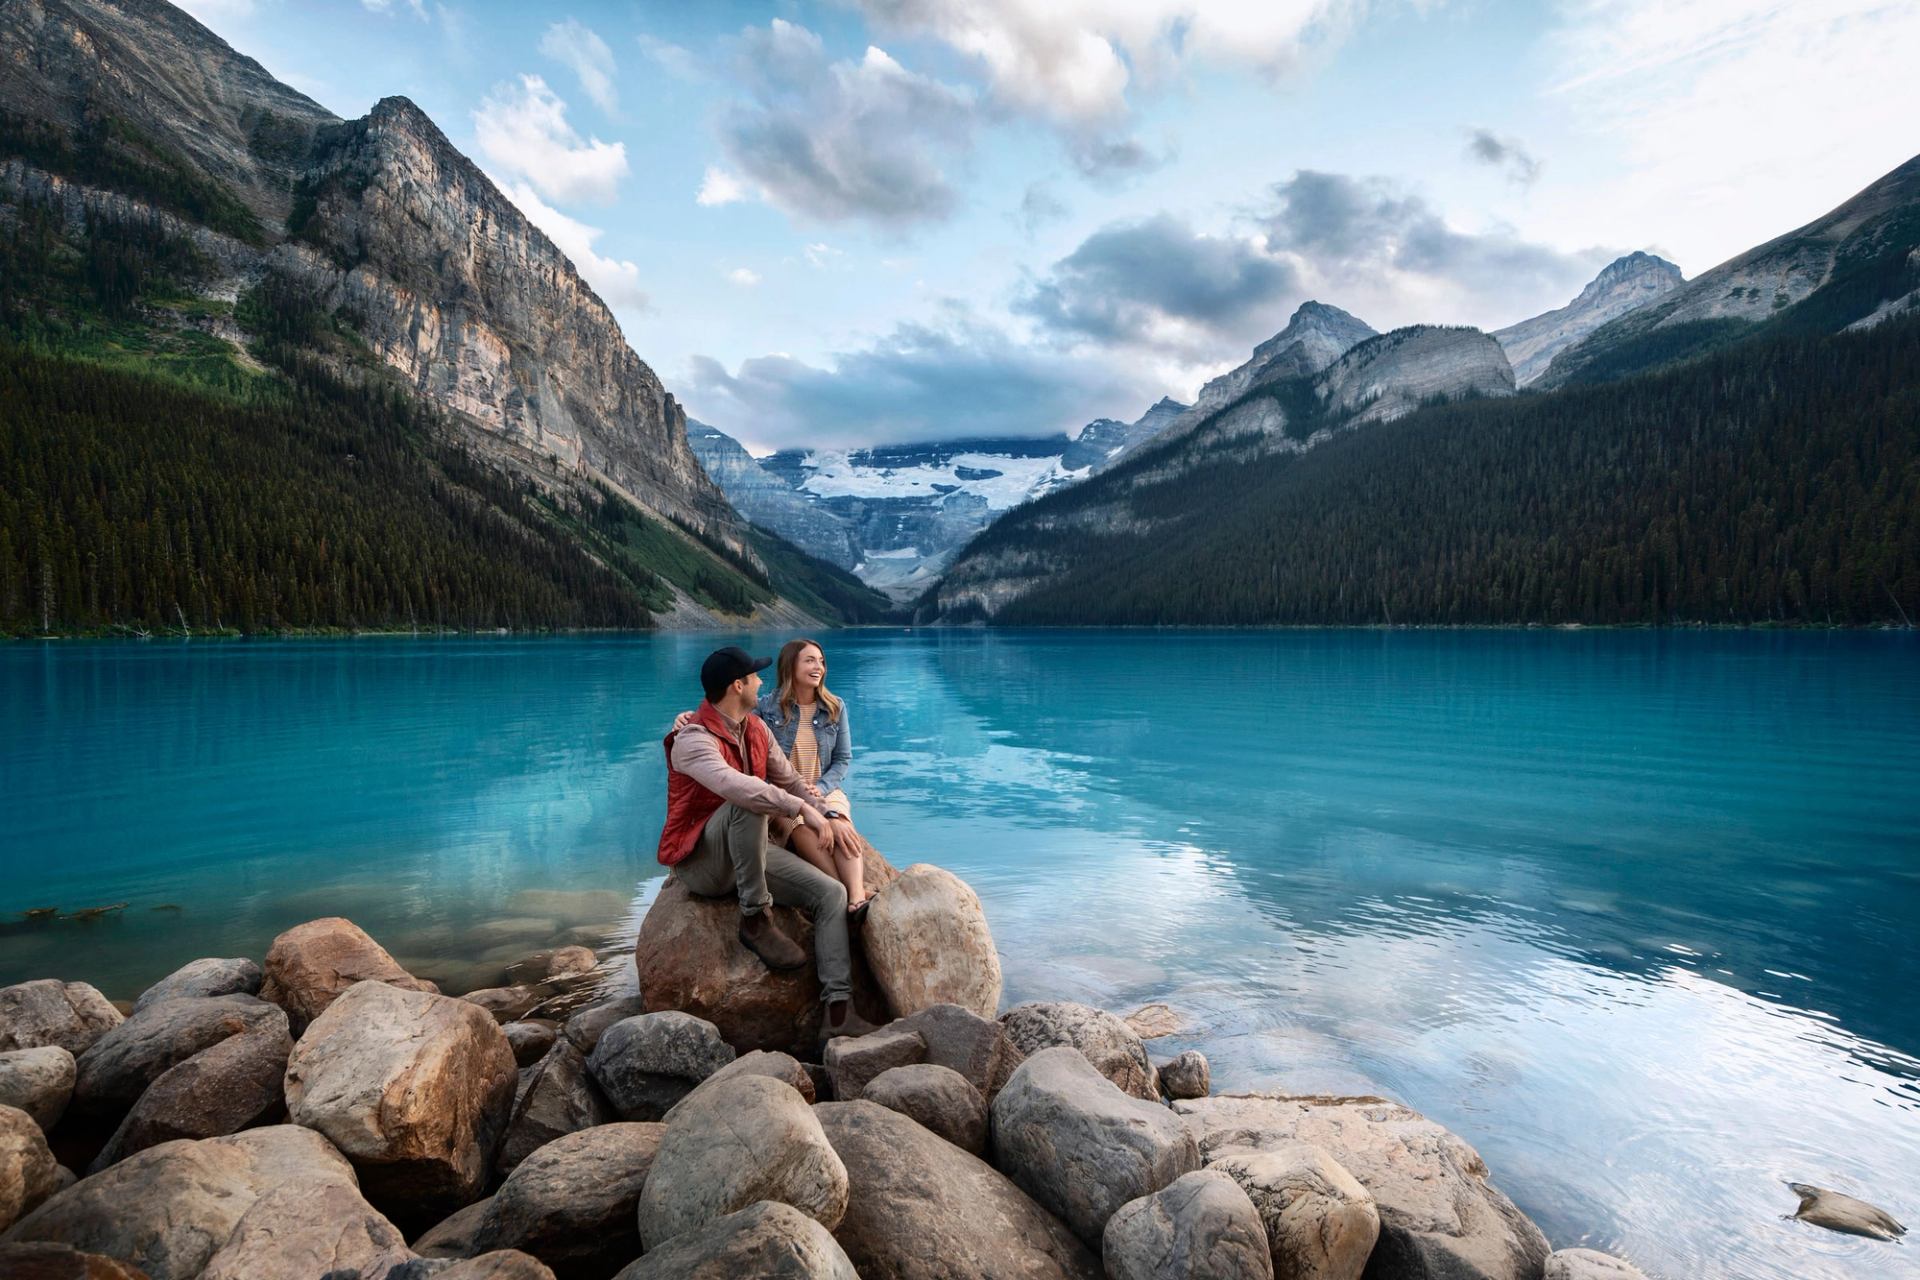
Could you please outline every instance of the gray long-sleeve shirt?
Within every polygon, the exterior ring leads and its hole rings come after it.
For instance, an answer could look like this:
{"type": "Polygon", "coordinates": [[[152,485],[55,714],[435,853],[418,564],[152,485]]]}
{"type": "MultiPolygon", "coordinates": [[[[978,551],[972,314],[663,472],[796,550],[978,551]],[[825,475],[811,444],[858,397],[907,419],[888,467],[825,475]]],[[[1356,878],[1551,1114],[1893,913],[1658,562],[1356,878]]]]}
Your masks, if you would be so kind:
{"type": "MultiPolygon", "coordinates": [[[[692,721],[676,732],[669,758],[671,767],[725,800],[754,813],[798,818],[809,795],[806,785],[769,733],[765,781],[733,767],[727,760],[717,737],[703,725],[692,721]]],[[[742,760],[748,759],[744,721],[734,725],[734,743],[742,760]]]]}

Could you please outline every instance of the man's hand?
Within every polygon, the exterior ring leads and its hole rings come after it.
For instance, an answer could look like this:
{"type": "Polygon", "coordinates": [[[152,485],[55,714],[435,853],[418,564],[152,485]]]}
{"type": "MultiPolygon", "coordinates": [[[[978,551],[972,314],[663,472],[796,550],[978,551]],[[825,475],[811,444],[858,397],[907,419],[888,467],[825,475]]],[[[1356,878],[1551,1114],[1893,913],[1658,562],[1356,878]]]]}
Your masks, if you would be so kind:
{"type": "Polygon", "coordinates": [[[690,711],[683,711],[676,716],[673,722],[673,729],[677,731],[683,728],[694,719],[694,713],[690,711]]]}
{"type": "Polygon", "coordinates": [[[810,805],[804,805],[802,817],[804,822],[815,834],[822,851],[831,854],[835,846],[836,834],[833,824],[817,809],[810,805]]]}
{"type": "Polygon", "coordinates": [[[837,817],[829,820],[831,826],[835,832],[836,842],[841,853],[852,858],[861,857],[861,842],[857,832],[850,820],[843,817],[837,817]]]}

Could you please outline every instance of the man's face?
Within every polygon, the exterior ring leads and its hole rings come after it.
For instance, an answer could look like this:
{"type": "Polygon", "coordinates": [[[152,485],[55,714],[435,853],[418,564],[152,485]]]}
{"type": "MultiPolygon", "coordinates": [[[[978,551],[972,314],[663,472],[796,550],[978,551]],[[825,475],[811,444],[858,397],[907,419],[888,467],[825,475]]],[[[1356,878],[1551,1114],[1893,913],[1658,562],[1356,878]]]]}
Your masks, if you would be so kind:
{"type": "Polygon", "coordinates": [[[736,686],[742,689],[745,700],[751,703],[757,701],[762,684],[762,679],[758,672],[748,673],[736,686]]]}

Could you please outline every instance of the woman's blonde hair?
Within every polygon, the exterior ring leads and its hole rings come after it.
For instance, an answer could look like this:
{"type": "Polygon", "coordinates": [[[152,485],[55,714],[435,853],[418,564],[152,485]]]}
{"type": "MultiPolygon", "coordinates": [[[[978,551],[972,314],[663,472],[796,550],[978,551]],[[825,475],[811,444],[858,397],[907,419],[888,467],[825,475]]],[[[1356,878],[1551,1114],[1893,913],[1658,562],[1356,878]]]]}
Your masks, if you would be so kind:
{"type": "MultiPolygon", "coordinates": [[[[824,664],[824,648],[815,640],[803,638],[788,641],[780,650],[776,666],[777,684],[777,704],[785,714],[795,714],[797,707],[795,692],[795,678],[798,660],[802,652],[809,647],[819,650],[824,664]]],[[[823,678],[818,691],[818,699],[828,712],[830,721],[837,723],[842,711],[842,701],[827,689],[823,678]]]]}

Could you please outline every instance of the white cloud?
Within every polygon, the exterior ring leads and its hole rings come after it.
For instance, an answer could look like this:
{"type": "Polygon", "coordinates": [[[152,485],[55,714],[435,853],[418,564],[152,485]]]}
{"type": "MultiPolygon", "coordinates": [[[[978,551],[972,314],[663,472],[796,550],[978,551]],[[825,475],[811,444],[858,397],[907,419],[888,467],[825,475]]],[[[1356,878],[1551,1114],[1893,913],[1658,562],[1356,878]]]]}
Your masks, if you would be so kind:
{"type": "Polygon", "coordinates": [[[717,167],[709,166],[704,173],[702,184],[696,196],[696,202],[703,206],[717,206],[744,201],[749,197],[745,187],[737,176],[717,167]]]}
{"type": "MultiPolygon", "coordinates": [[[[380,14],[389,14],[399,11],[395,0],[361,0],[362,5],[367,11],[380,14]]],[[[407,10],[421,21],[428,21],[428,16],[424,0],[405,0],[407,10]]]]}
{"type": "Polygon", "coordinates": [[[823,269],[833,264],[834,260],[845,257],[845,253],[824,242],[814,242],[805,246],[804,254],[809,264],[818,269],[823,269]]]}
{"type": "Polygon", "coordinates": [[[541,229],[572,262],[581,275],[609,306],[645,311],[650,305],[650,299],[640,285],[640,270],[634,262],[603,257],[594,251],[594,243],[604,233],[603,229],[585,224],[560,212],[544,202],[531,186],[523,182],[510,182],[494,177],[495,183],[534,225],[541,229]]]}
{"type": "Polygon", "coordinates": [[[760,283],[761,279],[759,274],[746,267],[738,267],[729,271],[726,278],[733,284],[743,287],[751,287],[760,283]]]}
{"type": "Polygon", "coordinates": [[[624,143],[605,143],[596,138],[583,141],[565,120],[566,106],[539,75],[521,75],[517,84],[500,85],[473,113],[476,139],[480,152],[495,166],[532,184],[547,200],[611,202],[628,168],[624,143]]]}
{"type": "Polygon", "coordinates": [[[643,53],[663,70],[678,79],[691,82],[703,79],[704,75],[698,59],[686,48],[643,32],[635,39],[643,53]]]}
{"type": "Polygon", "coordinates": [[[1125,114],[1130,84],[1172,77],[1194,62],[1237,64],[1275,74],[1294,66],[1315,41],[1339,37],[1360,5],[1358,0],[1141,0],[1119,5],[1103,0],[1052,0],[1040,5],[1021,0],[855,0],[880,31],[936,38],[980,62],[999,103],[1065,124],[1087,126],[1125,114]]]}
{"type": "Polygon", "coordinates": [[[617,95],[613,81],[616,68],[612,51],[599,35],[576,19],[569,18],[564,22],[551,24],[540,42],[540,52],[570,68],[580,80],[581,86],[591,99],[605,111],[611,114],[617,110],[617,95]]]}
{"type": "Polygon", "coordinates": [[[1564,0],[1550,52],[1558,71],[1552,91],[1580,127],[1600,134],[1617,149],[1628,171],[1612,179],[1603,211],[1569,205],[1557,211],[1565,223],[1597,236],[1592,217],[1605,215],[1630,238],[1656,237],[1671,245],[1690,274],[1818,215],[1911,156],[1920,112],[1920,7],[1907,0],[1832,0],[1799,4],[1768,0],[1564,0]]]}

